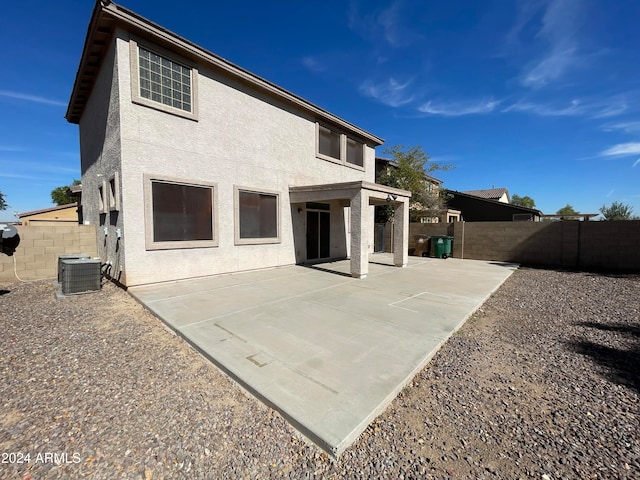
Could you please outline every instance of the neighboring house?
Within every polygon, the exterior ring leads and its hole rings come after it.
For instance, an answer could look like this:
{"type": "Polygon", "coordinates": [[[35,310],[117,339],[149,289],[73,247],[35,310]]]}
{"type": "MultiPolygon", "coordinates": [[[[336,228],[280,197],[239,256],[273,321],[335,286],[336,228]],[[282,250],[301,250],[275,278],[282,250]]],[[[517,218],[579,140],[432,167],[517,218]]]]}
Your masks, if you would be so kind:
{"type": "Polygon", "coordinates": [[[503,203],[510,203],[510,196],[508,190],[505,188],[493,188],[489,189],[475,190],[471,190],[460,192],[462,193],[485,199],[497,201],[503,203]]]}
{"type": "Polygon", "coordinates": [[[71,203],[64,205],[16,214],[20,220],[22,226],[47,226],[65,224],[78,224],[78,203],[71,203]]]}
{"type": "Polygon", "coordinates": [[[539,221],[542,214],[540,210],[513,205],[497,199],[489,199],[463,192],[448,190],[449,197],[448,204],[450,208],[458,210],[462,212],[462,220],[474,222],[485,221],[539,221]]]}
{"type": "Polygon", "coordinates": [[[383,143],[380,138],[231,63],[123,7],[105,0],[95,4],[66,116],[69,122],[79,124],[82,179],[82,211],[84,222],[98,225],[100,257],[111,265],[111,275],[124,285],[135,285],[292,264],[350,258],[352,276],[365,277],[368,271],[368,255],[373,245],[373,204],[393,204],[398,222],[395,234],[394,264],[407,265],[409,192],[375,184],[375,147],[383,143]]]}
{"type": "MultiPolygon", "coordinates": [[[[455,210],[448,209],[436,215],[415,202],[410,205],[411,215],[411,221],[422,223],[454,222],[460,220],[460,212],[455,210]]],[[[378,182],[381,175],[383,175],[388,169],[397,167],[397,162],[392,159],[381,157],[375,157],[376,182],[378,182]]],[[[425,173],[424,175],[427,191],[434,195],[438,195],[443,181],[436,178],[425,173]]]]}

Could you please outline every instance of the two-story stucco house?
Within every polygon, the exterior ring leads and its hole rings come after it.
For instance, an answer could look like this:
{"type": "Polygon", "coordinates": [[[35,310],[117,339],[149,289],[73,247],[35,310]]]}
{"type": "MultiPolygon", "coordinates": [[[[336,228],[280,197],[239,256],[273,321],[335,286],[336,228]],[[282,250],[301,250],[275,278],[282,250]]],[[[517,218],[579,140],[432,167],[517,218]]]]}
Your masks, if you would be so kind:
{"type": "Polygon", "coordinates": [[[382,139],[229,62],[121,6],[105,0],[95,3],[66,117],[68,121],[79,125],[83,192],[81,201],[84,222],[97,225],[99,254],[104,262],[111,264],[111,276],[126,286],[300,263],[350,258],[352,276],[366,277],[373,240],[373,205],[388,202],[395,206],[400,225],[396,230],[394,262],[399,267],[407,263],[408,209],[409,193],[375,184],[375,147],[382,143],[382,139]]]}

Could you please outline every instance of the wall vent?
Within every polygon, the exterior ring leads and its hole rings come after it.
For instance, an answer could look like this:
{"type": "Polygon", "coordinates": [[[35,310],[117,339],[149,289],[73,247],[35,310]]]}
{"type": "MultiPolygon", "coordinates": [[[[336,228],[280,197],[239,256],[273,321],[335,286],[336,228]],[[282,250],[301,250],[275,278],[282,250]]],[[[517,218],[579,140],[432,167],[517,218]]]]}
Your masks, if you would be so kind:
{"type": "Polygon", "coordinates": [[[65,260],[89,259],[91,257],[89,255],[79,254],[67,254],[58,256],[57,277],[58,284],[62,284],[62,271],[63,273],[62,262],[65,260]]]}
{"type": "Polygon", "coordinates": [[[62,292],[64,295],[81,293],[92,291],[100,290],[101,277],[100,272],[101,263],[100,260],[82,259],[68,260],[62,260],[62,292]]]}

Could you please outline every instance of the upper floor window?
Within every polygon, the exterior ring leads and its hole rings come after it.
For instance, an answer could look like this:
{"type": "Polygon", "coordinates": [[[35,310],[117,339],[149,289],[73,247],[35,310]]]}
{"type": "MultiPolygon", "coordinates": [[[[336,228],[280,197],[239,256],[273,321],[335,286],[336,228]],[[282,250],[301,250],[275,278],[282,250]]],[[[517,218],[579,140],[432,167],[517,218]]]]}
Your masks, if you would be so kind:
{"type": "Polygon", "coordinates": [[[198,120],[197,93],[197,84],[198,72],[196,66],[187,60],[165,49],[156,46],[150,47],[140,45],[133,38],[130,43],[132,101],[136,103],[194,120],[198,120]]]}
{"type": "Polygon", "coordinates": [[[334,131],[327,127],[316,124],[317,136],[317,156],[326,160],[357,167],[360,169],[364,168],[364,144],[343,134],[334,131]]]}
{"type": "Polygon", "coordinates": [[[336,133],[325,127],[319,126],[318,129],[318,152],[323,155],[339,160],[341,159],[340,153],[341,147],[340,149],[341,138],[340,134],[336,133]]]}
{"type": "Polygon", "coordinates": [[[139,51],[140,96],[184,111],[191,112],[191,69],[144,48],[140,46],[139,51]]]}
{"type": "Polygon", "coordinates": [[[351,164],[363,167],[363,149],[364,145],[350,138],[346,139],[347,150],[346,161],[351,164]]]}

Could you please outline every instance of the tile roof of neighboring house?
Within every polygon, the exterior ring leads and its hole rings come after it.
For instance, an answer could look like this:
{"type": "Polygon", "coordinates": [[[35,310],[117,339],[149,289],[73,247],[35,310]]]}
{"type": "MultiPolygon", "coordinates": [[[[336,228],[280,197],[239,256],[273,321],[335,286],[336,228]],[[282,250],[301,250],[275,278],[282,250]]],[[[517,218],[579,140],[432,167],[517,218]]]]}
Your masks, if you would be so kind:
{"type": "Polygon", "coordinates": [[[474,196],[486,199],[490,199],[497,200],[501,198],[505,193],[510,201],[510,196],[507,188],[493,188],[491,189],[472,190],[460,192],[463,193],[474,196]]]}
{"type": "Polygon", "coordinates": [[[43,209],[26,212],[21,213],[17,213],[16,216],[20,218],[33,215],[44,213],[61,210],[69,208],[76,208],[78,204],[76,203],[70,203],[68,204],[62,205],[43,209]]]}
{"type": "Polygon", "coordinates": [[[126,8],[108,0],[97,0],[87,32],[82,55],[65,117],[69,122],[79,124],[81,118],[94,86],[103,60],[106,55],[118,27],[145,38],[150,39],[157,44],[170,49],[196,62],[250,87],[282,102],[312,115],[318,119],[357,135],[373,146],[381,145],[384,140],[340,118],[295,94],[234,64],[126,8]]]}

